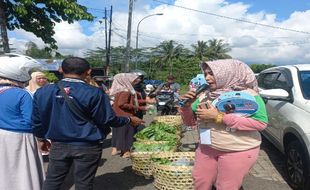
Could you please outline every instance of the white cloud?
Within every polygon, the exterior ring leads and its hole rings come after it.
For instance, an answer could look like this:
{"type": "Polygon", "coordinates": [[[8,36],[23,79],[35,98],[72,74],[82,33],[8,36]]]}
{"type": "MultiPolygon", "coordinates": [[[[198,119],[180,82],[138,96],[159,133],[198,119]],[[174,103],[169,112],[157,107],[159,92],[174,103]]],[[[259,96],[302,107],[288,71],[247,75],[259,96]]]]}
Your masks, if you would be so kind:
{"type": "MultiPolygon", "coordinates": [[[[246,62],[281,64],[300,63],[305,63],[309,57],[308,49],[310,46],[309,34],[305,34],[266,27],[258,25],[241,22],[231,19],[223,18],[166,5],[162,5],[155,7],[145,5],[142,1],[135,1],[136,4],[133,16],[131,46],[135,48],[136,29],[138,22],[147,15],[163,12],[164,16],[153,16],[142,21],[140,25],[139,42],[139,47],[146,47],[158,45],[161,41],[173,39],[189,47],[198,40],[221,39],[229,43],[232,47],[231,55],[246,62]]],[[[288,19],[280,22],[276,20],[276,14],[263,11],[253,13],[249,13],[250,5],[241,2],[230,4],[222,0],[197,0],[193,1],[185,0],[176,0],[175,3],[177,5],[225,16],[273,26],[303,31],[310,31],[310,10],[302,12],[293,12],[288,19]]],[[[93,49],[97,47],[105,47],[104,24],[94,23],[90,30],[94,33],[88,35],[84,34],[83,28],[78,22],[71,25],[64,23],[58,23],[55,28],[55,38],[58,43],[59,51],[66,53],[82,56],[86,49],[93,49]]],[[[112,46],[126,45],[127,16],[127,12],[115,12],[113,14],[113,27],[112,46]]],[[[14,32],[19,35],[19,40],[11,37],[11,41],[19,50],[28,39],[43,47],[42,41],[38,39],[32,34],[19,30],[14,32]]]]}

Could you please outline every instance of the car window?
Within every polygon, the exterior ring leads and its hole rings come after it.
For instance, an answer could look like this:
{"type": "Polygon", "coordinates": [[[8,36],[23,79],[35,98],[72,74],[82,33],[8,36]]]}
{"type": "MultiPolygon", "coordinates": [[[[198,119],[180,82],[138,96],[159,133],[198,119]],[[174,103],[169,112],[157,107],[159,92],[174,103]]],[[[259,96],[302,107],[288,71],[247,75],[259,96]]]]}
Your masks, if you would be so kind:
{"type": "Polygon", "coordinates": [[[258,80],[258,84],[260,88],[266,89],[270,89],[274,88],[273,84],[274,80],[278,77],[279,73],[278,72],[275,72],[271,73],[265,73],[259,76],[258,80]]]}
{"type": "Polygon", "coordinates": [[[300,74],[300,80],[301,78],[300,82],[301,90],[305,99],[310,99],[310,71],[301,71],[300,74]]]}
{"type": "Polygon", "coordinates": [[[287,79],[283,73],[279,73],[278,77],[277,78],[273,83],[273,85],[272,83],[273,88],[278,88],[283,89],[289,92],[289,86],[287,82],[287,79]]]}

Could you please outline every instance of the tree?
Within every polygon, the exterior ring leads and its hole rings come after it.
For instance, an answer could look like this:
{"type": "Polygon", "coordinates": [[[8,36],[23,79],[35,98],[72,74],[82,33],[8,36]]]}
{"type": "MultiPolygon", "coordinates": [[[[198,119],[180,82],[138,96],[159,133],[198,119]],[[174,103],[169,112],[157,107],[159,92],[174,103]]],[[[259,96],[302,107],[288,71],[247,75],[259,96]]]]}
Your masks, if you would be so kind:
{"type": "Polygon", "coordinates": [[[227,54],[232,49],[228,46],[230,45],[226,43],[225,44],[223,40],[211,39],[213,40],[208,40],[208,46],[206,54],[207,59],[209,60],[224,59],[230,58],[232,57],[227,54]]]}
{"type": "Polygon", "coordinates": [[[206,55],[208,48],[208,43],[204,41],[197,41],[197,44],[194,44],[190,45],[194,48],[194,52],[193,52],[195,56],[201,60],[204,60],[204,58],[206,55]]]}
{"type": "Polygon", "coordinates": [[[250,67],[253,71],[255,73],[259,73],[264,70],[272,67],[274,67],[277,65],[269,64],[251,64],[250,67]]]}
{"type": "Polygon", "coordinates": [[[36,59],[51,59],[55,58],[58,59],[62,59],[66,57],[62,55],[58,52],[52,52],[51,48],[45,47],[41,49],[33,42],[30,41],[26,43],[26,49],[25,53],[26,55],[36,59]]]}
{"type": "Polygon", "coordinates": [[[10,52],[9,45],[7,34],[7,29],[10,30],[19,29],[21,28],[36,35],[36,36],[40,38],[53,49],[57,49],[56,40],[52,37],[55,33],[54,30],[55,22],[67,21],[68,23],[72,23],[79,20],[91,20],[94,18],[91,14],[87,12],[87,8],[78,4],[76,0],[9,0],[2,0],[0,3],[0,24],[1,36],[3,40],[4,52],[10,52]]]}
{"type": "MultiPolygon", "coordinates": [[[[183,45],[179,44],[176,42],[172,40],[168,41],[164,41],[162,42],[154,49],[154,53],[158,55],[160,62],[170,66],[170,74],[172,74],[172,60],[182,55],[183,51],[183,45]]],[[[160,64],[160,68],[162,68],[162,66],[164,65],[160,64]]]]}

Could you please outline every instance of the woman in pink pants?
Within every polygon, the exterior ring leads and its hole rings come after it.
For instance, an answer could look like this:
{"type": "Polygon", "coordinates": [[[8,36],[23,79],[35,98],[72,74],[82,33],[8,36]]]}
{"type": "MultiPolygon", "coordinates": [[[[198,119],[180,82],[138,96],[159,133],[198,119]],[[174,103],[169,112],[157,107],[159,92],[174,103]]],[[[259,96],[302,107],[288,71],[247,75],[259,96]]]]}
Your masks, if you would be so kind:
{"type": "Polygon", "coordinates": [[[208,190],[215,186],[217,190],[237,190],[241,187],[243,179],[255,163],[259,153],[261,141],[261,137],[259,131],[263,130],[267,125],[268,119],[264,102],[258,94],[257,82],[254,74],[250,68],[244,63],[240,61],[232,59],[228,59],[201,63],[201,68],[210,87],[209,91],[197,97],[193,91],[188,92],[182,97],[192,99],[185,107],[181,108],[184,113],[190,113],[191,117],[197,119],[200,137],[199,145],[196,151],[196,157],[193,171],[194,185],[196,190],[208,190]],[[234,114],[221,112],[209,103],[223,93],[230,91],[241,91],[253,95],[258,106],[258,110],[252,115],[247,117],[234,114]]]}

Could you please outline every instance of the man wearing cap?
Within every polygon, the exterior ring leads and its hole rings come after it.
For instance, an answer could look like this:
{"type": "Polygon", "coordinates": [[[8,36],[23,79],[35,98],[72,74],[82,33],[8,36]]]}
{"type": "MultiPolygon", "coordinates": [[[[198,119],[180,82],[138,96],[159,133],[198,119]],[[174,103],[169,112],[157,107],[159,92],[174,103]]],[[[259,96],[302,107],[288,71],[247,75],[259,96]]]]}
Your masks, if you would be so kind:
{"type": "Polygon", "coordinates": [[[32,133],[31,121],[32,105],[32,97],[30,93],[24,89],[25,83],[31,79],[29,72],[31,70],[40,67],[40,63],[29,57],[15,54],[5,54],[0,56],[0,156],[0,190],[6,190],[10,189],[19,190],[41,190],[44,178],[44,171],[42,157],[39,153],[34,135],[32,133]]]}

